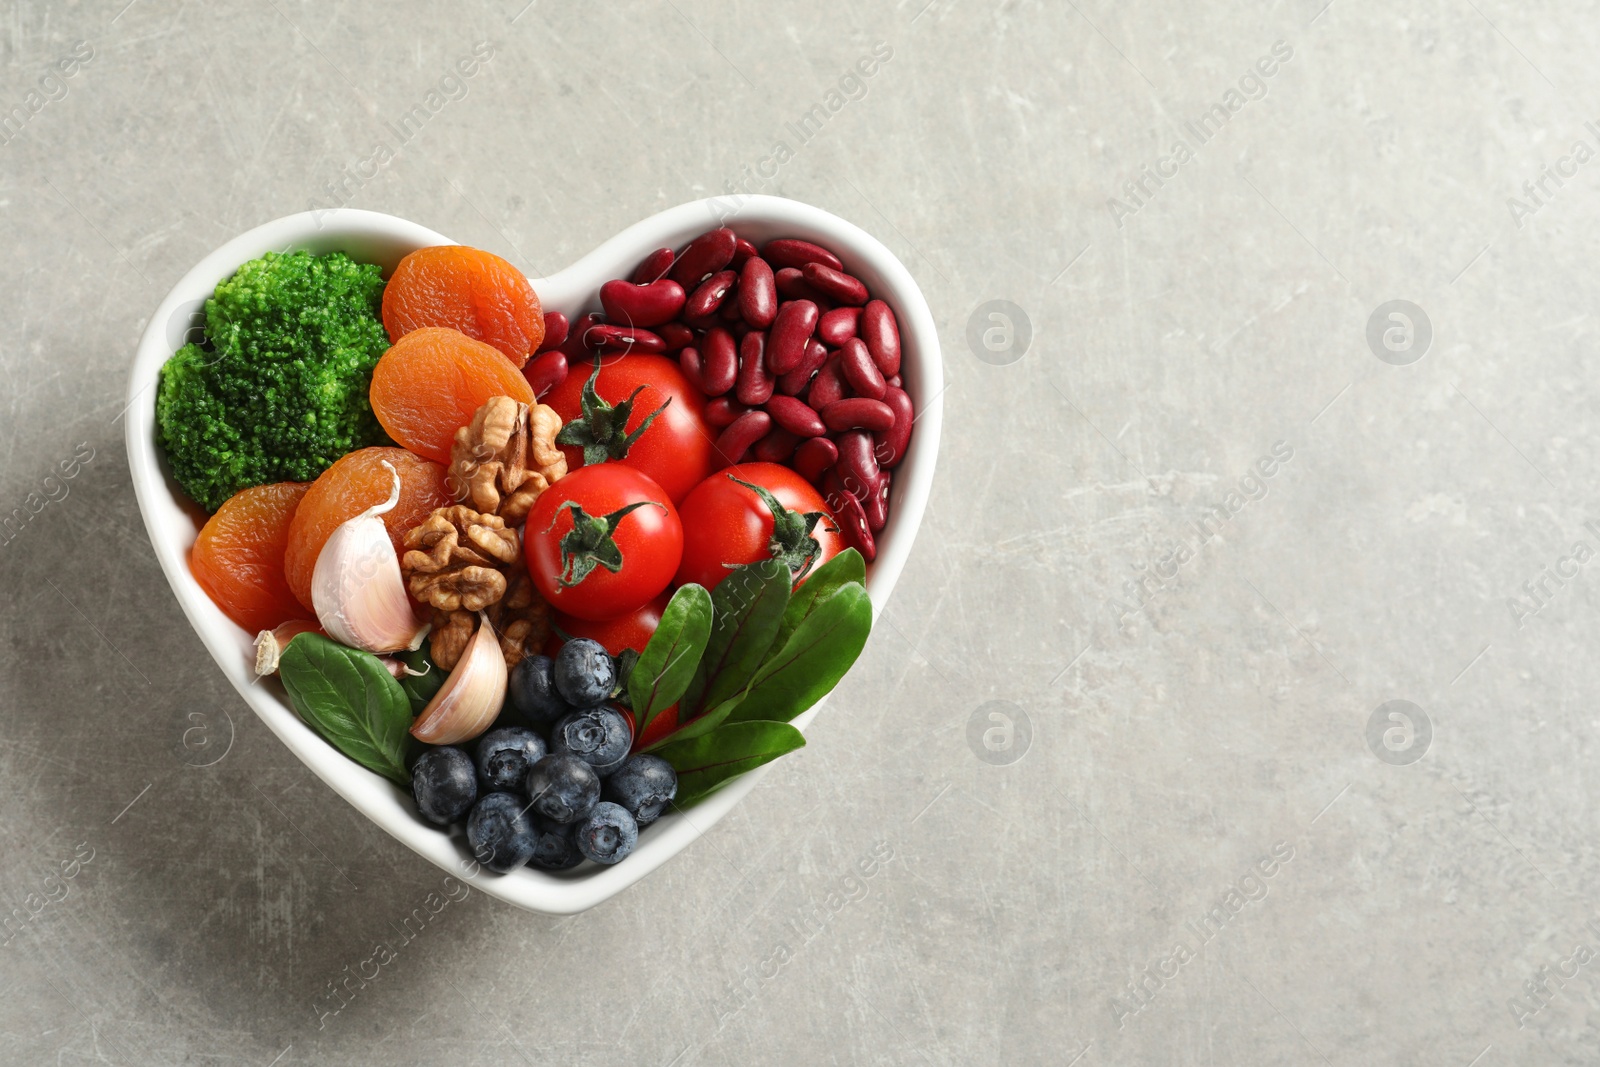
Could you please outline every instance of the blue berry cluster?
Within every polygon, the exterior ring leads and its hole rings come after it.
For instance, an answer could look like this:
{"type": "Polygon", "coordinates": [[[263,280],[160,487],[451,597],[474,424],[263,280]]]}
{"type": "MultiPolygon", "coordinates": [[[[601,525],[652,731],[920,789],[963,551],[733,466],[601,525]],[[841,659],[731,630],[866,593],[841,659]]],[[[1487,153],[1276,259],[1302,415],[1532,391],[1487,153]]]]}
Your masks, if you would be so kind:
{"type": "Polygon", "coordinates": [[[480,863],[502,874],[527,864],[550,872],[570,869],[586,859],[605,865],[620,862],[634,850],[640,828],[656,820],[677,794],[677,775],[668,762],[651,754],[628,755],[633,733],[629,716],[606,703],[617,684],[616,663],[597,641],[578,639],[566,642],[555,659],[538,655],[523,659],[511,673],[506,706],[495,728],[478,738],[471,752],[452,746],[431,747],[413,765],[413,793],[421,816],[443,827],[465,819],[468,842],[480,863]]]}

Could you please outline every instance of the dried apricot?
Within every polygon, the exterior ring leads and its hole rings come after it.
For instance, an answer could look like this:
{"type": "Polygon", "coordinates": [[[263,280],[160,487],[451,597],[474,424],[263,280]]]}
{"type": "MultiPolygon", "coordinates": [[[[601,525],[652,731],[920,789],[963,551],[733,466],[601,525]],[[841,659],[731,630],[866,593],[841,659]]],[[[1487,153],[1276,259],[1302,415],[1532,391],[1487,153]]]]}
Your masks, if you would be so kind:
{"type": "Polygon", "coordinates": [[[344,522],[388,498],[393,488],[393,477],[383,463],[390,463],[402,481],[398,506],[381,516],[398,552],[404,535],[425,520],[434,509],[452,503],[445,485],[447,469],[398,447],[369,447],[347,454],[332,465],[308,488],[289,526],[282,568],[293,596],[307,608],[312,608],[312,577],[318,555],[336,528],[344,522]]]}
{"type": "Polygon", "coordinates": [[[394,440],[418,455],[448,464],[455,432],[470,423],[478,407],[494,396],[506,396],[531,405],[535,399],[526,379],[494,348],[451,328],[424,327],[406,334],[385,353],[373,371],[369,401],[383,428],[394,440]]]}
{"type": "Polygon", "coordinates": [[[520,369],[541,343],[545,332],[541,303],[526,277],[509,262],[489,252],[465,246],[451,245],[421,248],[407,255],[397,266],[385,288],[382,304],[382,319],[392,342],[422,327],[450,327],[499,349],[520,369]]]}
{"type": "Polygon", "coordinates": [[[284,575],[284,555],[292,520],[311,483],[283,482],[242,489],[225,501],[203,526],[189,555],[190,569],[199,584],[228,617],[252,634],[290,620],[315,617],[297,600],[284,575]]]}

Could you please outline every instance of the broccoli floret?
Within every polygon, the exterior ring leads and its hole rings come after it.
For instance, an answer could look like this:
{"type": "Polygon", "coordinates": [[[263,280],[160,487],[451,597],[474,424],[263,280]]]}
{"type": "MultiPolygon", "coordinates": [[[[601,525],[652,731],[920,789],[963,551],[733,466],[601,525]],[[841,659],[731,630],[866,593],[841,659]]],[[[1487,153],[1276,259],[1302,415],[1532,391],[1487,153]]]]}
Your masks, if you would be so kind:
{"type": "Polygon", "coordinates": [[[209,513],[242,488],[285,480],[310,481],[350,450],[389,441],[371,410],[368,395],[372,370],[390,343],[380,317],[383,282],[378,266],[358,263],[339,251],[320,256],[298,251],[292,254],[269,253],[240,267],[205,303],[205,343],[184,345],[162,368],[156,403],[158,436],[176,479],[209,513]]]}

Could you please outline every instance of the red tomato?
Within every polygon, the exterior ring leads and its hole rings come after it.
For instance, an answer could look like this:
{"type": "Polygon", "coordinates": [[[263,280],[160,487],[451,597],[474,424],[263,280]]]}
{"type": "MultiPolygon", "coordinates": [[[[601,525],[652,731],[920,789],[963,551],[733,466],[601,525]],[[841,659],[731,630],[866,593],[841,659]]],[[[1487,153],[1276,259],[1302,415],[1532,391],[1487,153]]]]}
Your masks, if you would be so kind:
{"type": "Polygon", "coordinates": [[[540,495],[526,522],[524,538],[527,561],[533,581],[545,600],[561,613],[597,621],[613,619],[639,609],[667,587],[682,557],[683,529],[677,512],[658,483],[634,468],[613,462],[573,470],[540,495]],[[575,507],[585,516],[582,529],[574,532],[575,507]]]}
{"type": "Polygon", "coordinates": [[[676,579],[678,585],[693,582],[713,589],[733,566],[774,558],[772,545],[775,522],[771,509],[758,493],[732,479],[736,478],[767,489],[787,511],[803,515],[819,511],[822,517],[810,532],[820,548],[806,570],[807,574],[845,548],[831,511],[818,491],[797,472],[775,463],[756,462],[736,465],[717,472],[697,486],[681,504],[680,515],[687,535],[676,579]]]}
{"type": "MultiPolygon", "coordinates": [[[[614,657],[626,649],[642,652],[657,628],[671,595],[664,592],[644,606],[630,613],[611,620],[596,622],[558,613],[553,617],[554,627],[574,638],[587,638],[598,641],[614,657]]],[[[640,736],[636,725],[632,750],[637,751],[652,744],[678,728],[678,704],[673,704],[659,713],[651,722],[647,730],[640,736]]],[[[563,642],[553,634],[545,653],[553,657],[563,642]]]]}
{"type": "MultiPolygon", "coordinates": [[[[617,354],[603,357],[595,391],[605,408],[625,402],[639,388],[624,426],[603,434],[605,416],[584,418],[584,424],[610,446],[609,458],[637,469],[656,480],[676,505],[713,470],[714,441],[717,435],[704,421],[704,395],[687,380],[675,361],[662,356],[643,354],[617,354]],[[645,431],[623,451],[622,438],[638,429],[651,413],[660,412],[645,431]]],[[[582,394],[585,383],[593,374],[592,360],[587,364],[575,360],[565,380],[543,397],[541,402],[554,408],[567,426],[584,417],[582,394]]],[[[584,447],[563,445],[570,469],[578,469],[584,462],[584,447]]]]}

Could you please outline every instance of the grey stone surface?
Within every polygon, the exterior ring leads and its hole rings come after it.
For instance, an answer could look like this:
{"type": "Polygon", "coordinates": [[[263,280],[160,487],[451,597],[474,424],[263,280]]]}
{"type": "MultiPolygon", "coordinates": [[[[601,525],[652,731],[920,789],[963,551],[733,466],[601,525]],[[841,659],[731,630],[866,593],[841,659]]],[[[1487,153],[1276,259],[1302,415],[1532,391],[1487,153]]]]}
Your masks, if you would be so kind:
{"type": "Polygon", "coordinates": [[[0,24],[0,112],[14,107],[82,39],[94,55],[0,146],[1,511],[56,496],[1,546],[0,910],[39,908],[0,943],[0,1063],[1137,1064],[1591,1064],[1598,1061],[1595,731],[1596,512],[1582,487],[1600,471],[1594,317],[1596,19],[1584,4],[1019,2],[745,3],[193,4],[11,4],[0,24]],[[750,166],[750,188],[816,203],[863,225],[901,255],[926,290],[945,344],[949,385],[940,475],[914,557],[871,643],[809,739],[718,829],[637,888],[575,919],[536,918],[475,894],[450,904],[335,1016],[323,996],[441,882],[441,875],[339,802],[246,712],[186,625],[147,547],[120,444],[125,370],[149,313],[180,274],[230,235],[318,200],[349,172],[349,203],[409,217],[547,273],[648,212],[721,190],[750,166]],[[362,169],[378,142],[481,40],[494,58],[382,167],[362,169]],[[1422,308],[1432,339],[1420,360],[1382,347],[1368,347],[1368,317],[1394,299],[1422,308]],[[788,129],[881,40],[893,57],[804,144],[788,129]],[[1023,709],[1031,743],[1021,760],[994,759],[1005,724],[973,713],[994,700],[1023,709]],[[995,299],[1014,303],[1032,328],[1027,350],[1005,352],[1005,322],[970,316],[995,299]],[[1426,753],[1410,760],[1404,724],[1373,712],[1409,700],[1429,724],[1426,753]],[[182,732],[201,725],[225,754],[205,767],[180,758],[182,732]],[[68,481],[46,480],[82,443],[93,454],[68,481]],[[1215,104],[1229,121],[1205,140],[1191,130],[1215,104]]]}

